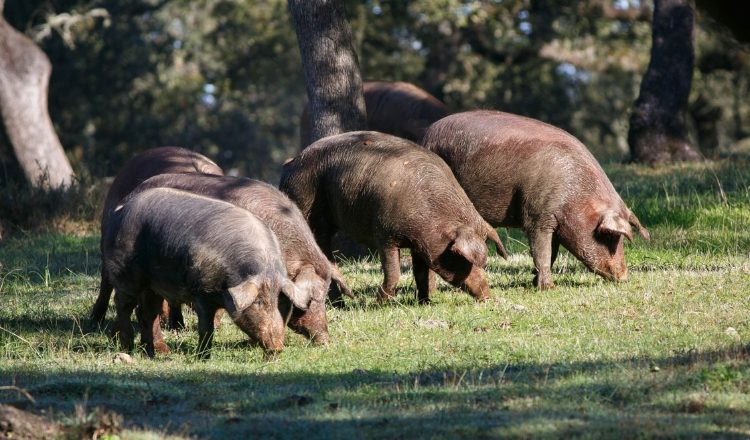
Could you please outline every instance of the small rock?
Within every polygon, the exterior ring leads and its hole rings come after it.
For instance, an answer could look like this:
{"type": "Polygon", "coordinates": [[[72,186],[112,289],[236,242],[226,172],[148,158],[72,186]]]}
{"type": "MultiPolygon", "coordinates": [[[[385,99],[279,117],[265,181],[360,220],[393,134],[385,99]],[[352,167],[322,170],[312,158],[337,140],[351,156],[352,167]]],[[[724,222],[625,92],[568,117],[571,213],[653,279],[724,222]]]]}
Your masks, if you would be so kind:
{"type": "Polygon", "coordinates": [[[523,312],[527,310],[527,307],[519,304],[513,304],[511,307],[511,309],[517,312],[523,312]]]}
{"type": "Polygon", "coordinates": [[[724,332],[725,334],[726,335],[733,339],[737,341],[740,341],[741,339],[740,335],[736,329],[732,327],[727,327],[724,332]]]}
{"type": "Polygon", "coordinates": [[[130,364],[134,362],[132,357],[129,354],[120,352],[116,354],[113,358],[113,363],[117,363],[130,364]]]}
{"type": "Polygon", "coordinates": [[[443,320],[434,320],[417,320],[416,323],[419,326],[431,329],[440,328],[446,329],[449,328],[448,322],[443,320]]]}

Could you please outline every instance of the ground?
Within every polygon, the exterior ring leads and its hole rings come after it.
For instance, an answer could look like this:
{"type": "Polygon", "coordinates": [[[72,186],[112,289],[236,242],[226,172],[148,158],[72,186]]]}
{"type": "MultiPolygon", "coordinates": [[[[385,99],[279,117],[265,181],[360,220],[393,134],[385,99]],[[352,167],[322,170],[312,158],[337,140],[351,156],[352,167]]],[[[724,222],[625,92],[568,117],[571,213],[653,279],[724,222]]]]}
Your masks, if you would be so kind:
{"type": "Polygon", "coordinates": [[[265,359],[225,317],[209,362],[196,359],[195,315],[188,312],[188,330],[166,335],[173,353],[150,360],[137,350],[130,363],[113,360],[120,350],[99,330],[88,332],[86,317],[98,290],[99,262],[97,234],[16,234],[0,246],[0,401],[40,414],[71,429],[112,411],[121,417],[120,438],[231,438],[235,437],[376,438],[490,438],[582,437],[586,438],[687,437],[749,438],[750,430],[750,160],[737,159],[708,164],[676,165],[658,169],[617,164],[605,168],[621,195],[650,230],[653,239],[625,244],[631,281],[617,285],[595,276],[564,251],[554,268],[555,290],[539,292],[532,287],[531,261],[525,239],[518,231],[500,231],[511,258],[491,257],[487,269],[493,298],[482,304],[442,282],[430,306],[416,305],[415,288],[406,257],[398,301],[381,306],[373,300],[382,276],[376,259],[340,265],[356,296],[345,308],[329,311],[330,345],[312,348],[304,338],[288,331],[285,352],[273,359],[265,359]]]}

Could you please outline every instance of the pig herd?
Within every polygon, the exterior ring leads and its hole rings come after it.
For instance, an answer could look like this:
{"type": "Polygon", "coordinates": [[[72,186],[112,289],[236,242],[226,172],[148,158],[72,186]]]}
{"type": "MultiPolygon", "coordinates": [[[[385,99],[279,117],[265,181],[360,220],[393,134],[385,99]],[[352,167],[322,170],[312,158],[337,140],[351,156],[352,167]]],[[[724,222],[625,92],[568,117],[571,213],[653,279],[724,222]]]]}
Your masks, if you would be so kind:
{"type": "MultiPolygon", "coordinates": [[[[141,341],[148,355],[169,351],[161,333],[161,320],[167,320],[172,328],[183,328],[181,305],[192,305],[198,317],[199,354],[209,356],[214,329],[224,309],[234,323],[267,353],[283,350],[285,325],[319,345],[329,342],[325,300],[352,294],[334,261],[333,235],[341,233],[377,252],[385,276],[377,298],[382,301],[394,296],[400,275],[400,249],[409,249],[419,303],[427,303],[437,275],[482,302],[491,296],[484,269],[488,256],[487,240],[492,242],[501,256],[506,253],[495,227],[519,227],[527,234],[534,265],[534,285],[541,290],[554,287],[551,270],[561,244],[592,271],[610,280],[625,281],[628,275],[623,250],[624,239],[633,240],[633,228],[645,239],[650,235],[617,193],[596,160],[578,140],[566,132],[536,120],[497,111],[472,111],[450,115],[441,102],[412,84],[377,82],[364,84],[370,131],[350,132],[323,138],[304,148],[298,156],[284,163],[279,188],[252,179],[224,176],[222,169],[205,156],[179,147],[158,147],[135,156],[121,168],[106,197],[101,223],[102,266],[100,292],[90,314],[94,324],[103,324],[113,290],[116,315],[111,333],[127,351],[134,347],[134,333],[130,320],[134,310],[140,329],[141,341]]],[[[308,116],[306,111],[300,123],[304,146],[308,116]]]]}

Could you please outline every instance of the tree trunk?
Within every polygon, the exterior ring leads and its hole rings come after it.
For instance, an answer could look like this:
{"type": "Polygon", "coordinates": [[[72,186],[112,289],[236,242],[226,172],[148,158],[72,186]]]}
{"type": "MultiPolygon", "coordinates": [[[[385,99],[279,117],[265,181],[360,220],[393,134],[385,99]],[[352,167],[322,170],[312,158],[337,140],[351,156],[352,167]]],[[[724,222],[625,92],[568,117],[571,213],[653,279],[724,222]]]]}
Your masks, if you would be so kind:
{"type": "Polygon", "coordinates": [[[352,32],[345,15],[343,6],[340,0],[288,0],[288,4],[299,45],[303,64],[311,118],[311,142],[324,137],[345,132],[366,129],[366,111],[357,57],[352,45],[352,32]]]}
{"type": "Polygon", "coordinates": [[[652,34],[651,60],[642,81],[639,96],[635,102],[631,116],[628,137],[632,161],[652,164],[670,161],[701,160],[701,156],[693,149],[688,140],[685,119],[691,85],[694,60],[693,35],[694,13],[688,0],[655,0],[652,34]]]}
{"type": "Polygon", "coordinates": [[[7,136],[11,143],[16,157],[27,179],[32,185],[47,188],[62,188],[70,186],[73,181],[74,174],[53,127],[47,108],[48,83],[51,71],[51,65],[46,55],[29,38],[12,28],[2,16],[4,0],[0,0],[0,112],[7,136]]]}

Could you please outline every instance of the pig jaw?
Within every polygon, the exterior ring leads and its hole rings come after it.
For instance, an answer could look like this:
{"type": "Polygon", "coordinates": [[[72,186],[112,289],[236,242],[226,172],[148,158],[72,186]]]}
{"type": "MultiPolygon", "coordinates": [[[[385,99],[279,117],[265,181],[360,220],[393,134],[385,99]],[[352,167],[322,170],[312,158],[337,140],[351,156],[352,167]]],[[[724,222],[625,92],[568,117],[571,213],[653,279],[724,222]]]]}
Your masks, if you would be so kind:
{"type": "Polygon", "coordinates": [[[484,271],[481,267],[473,265],[464,259],[453,255],[444,255],[438,261],[438,266],[431,268],[446,281],[452,285],[458,287],[467,292],[478,301],[485,301],[489,299],[490,291],[489,286],[484,271]]]}
{"type": "Polygon", "coordinates": [[[314,345],[326,345],[329,341],[329,336],[324,301],[312,300],[307,311],[305,311],[295,308],[292,312],[288,325],[291,329],[311,340],[314,345]]]}

